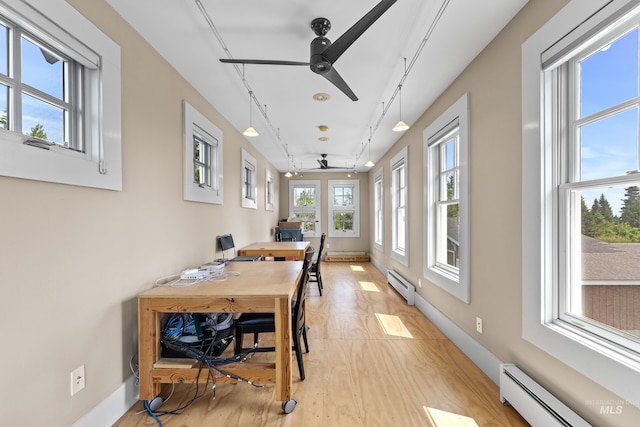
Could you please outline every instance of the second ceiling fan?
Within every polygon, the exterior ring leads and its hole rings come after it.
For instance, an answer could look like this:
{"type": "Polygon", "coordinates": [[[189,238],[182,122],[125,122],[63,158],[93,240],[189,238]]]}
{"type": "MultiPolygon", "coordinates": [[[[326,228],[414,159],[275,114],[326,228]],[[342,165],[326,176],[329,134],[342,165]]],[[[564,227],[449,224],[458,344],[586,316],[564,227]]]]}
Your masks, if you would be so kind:
{"type": "Polygon", "coordinates": [[[330,21],[325,18],[316,18],[311,23],[311,27],[317,37],[312,40],[310,47],[310,62],[305,62],[278,60],[238,59],[224,58],[219,60],[224,63],[275,65],[308,65],[313,72],[321,75],[343,92],[353,101],[358,101],[357,97],[332,65],[368,28],[398,0],[382,0],[372,9],[343,34],[333,43],[325,36],[331,27],[330,21]]]}

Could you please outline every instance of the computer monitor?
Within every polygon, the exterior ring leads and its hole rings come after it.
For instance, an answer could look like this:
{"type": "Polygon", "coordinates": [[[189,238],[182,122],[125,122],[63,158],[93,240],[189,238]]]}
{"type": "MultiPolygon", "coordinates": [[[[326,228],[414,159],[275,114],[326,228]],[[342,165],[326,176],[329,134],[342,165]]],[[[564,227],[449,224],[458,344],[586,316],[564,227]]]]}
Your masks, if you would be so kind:
{"type": "Polygon", "coordinates": [[[219,236],[218,240],[222,251],[226,251],[235,247],[232,235],[228,233],[228,235],[219,236]]]}

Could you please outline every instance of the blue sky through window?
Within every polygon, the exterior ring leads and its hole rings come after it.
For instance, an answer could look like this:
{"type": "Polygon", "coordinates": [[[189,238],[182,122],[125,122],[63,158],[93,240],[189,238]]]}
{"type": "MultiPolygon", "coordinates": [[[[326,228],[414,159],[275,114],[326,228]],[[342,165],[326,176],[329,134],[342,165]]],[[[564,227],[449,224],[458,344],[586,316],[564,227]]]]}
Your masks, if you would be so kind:
{"type": "MultiPolygon", "coordinates": [[[[626,101],[633,100],[639,96],[639,68],[638,45],[639,30],[635,28],[611,43],[606,45],[580,62],[580,94],[579,117],[584,118],[626,101]]],[[[639,169],[639,136],[638,107],[632,107],[595,122],[583,126],[579,131],[581,155],[581,180],[589,180],[623,175],[639,169]]],[[[604,194],[610,204],[615,215],[620,215],[621,200],[624,196],[624,188],[608,188],[601,191],[591,191],[583,193],[586,204],[590,208],[594,200],[604,194]]]]}

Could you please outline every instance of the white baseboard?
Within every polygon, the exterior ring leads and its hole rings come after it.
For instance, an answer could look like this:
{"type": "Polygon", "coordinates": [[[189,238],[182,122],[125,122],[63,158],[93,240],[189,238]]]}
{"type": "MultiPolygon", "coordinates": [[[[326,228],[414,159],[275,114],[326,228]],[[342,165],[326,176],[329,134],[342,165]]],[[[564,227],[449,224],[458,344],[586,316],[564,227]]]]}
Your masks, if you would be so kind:
{"type": "MultiPolygon", "coordinates": [[[[468,357],[497,385],[499,385],[500,366],[501,362],[496,356],[485,348],[461,328],[449,319],[441,312],[420,295],[416,292],[415,297],[415,306],[433,323],[468,357]]],[[[372,257],[370,255],[370,262],[387,277],[387,268],[372,257]]]]}
{"type": "Polygon", "coordinates": [[[138,387],[135,382],[135,378],[132,374],[122,385],[96,407],[73,424],[72,427],[110,427],[128,411],[138,400],[138,387]]]}

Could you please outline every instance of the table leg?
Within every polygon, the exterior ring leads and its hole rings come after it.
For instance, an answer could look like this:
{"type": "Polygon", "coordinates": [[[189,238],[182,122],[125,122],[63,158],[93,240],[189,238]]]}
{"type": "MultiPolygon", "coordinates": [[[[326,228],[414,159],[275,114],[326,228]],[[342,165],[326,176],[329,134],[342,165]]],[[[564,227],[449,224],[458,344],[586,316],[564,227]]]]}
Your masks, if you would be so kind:
{"type": "Polygon", "coordinates": [[[292,388],[292,365],[291,350],[292,346],[291,341],[291,301],[287,298],[278,298],[275,302],[275,316],[274,314],[275,326],[276,378],[276,399],[285,402],[291,400],[292,388]]]}
{"type": "Polygon", "coordinates": [[[139,398],[142,400],[150,400],[155,398],[160,392],[160,384],[154,383],[151,373],[154,364],[159,358],[160,349],[159,338],[159,313],[153,311],[150,299],[143,298],[138,300],[138,335],[139,347],[138,351],[139,377],[139,398]]]}

